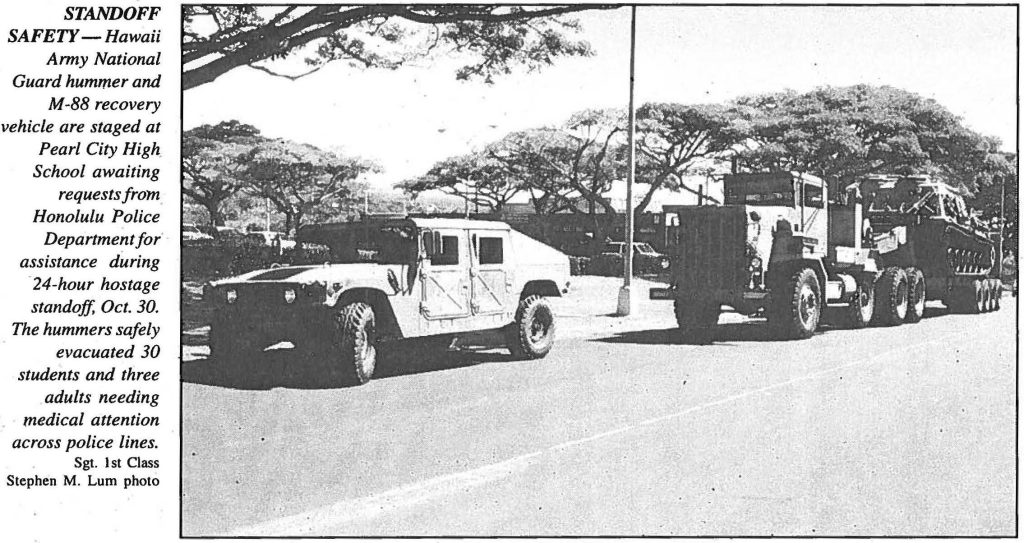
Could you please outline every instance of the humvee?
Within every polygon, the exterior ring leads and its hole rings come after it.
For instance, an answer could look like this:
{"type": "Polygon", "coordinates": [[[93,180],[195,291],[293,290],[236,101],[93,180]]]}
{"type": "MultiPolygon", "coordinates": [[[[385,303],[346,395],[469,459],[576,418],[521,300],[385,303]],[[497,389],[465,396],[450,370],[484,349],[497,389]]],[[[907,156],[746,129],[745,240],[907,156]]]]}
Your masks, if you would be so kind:
{"type": "Polygon", "coordinates": [[[545,297],[558,297],[569,290],[569,257],[499,222],[455,219],[402,218],[307,226],[299,230],[293,265],[255,271],[208,284],[207,295],[215,306],[210,333],[211,354],[218,360],[235,363],[250,360],[270,345],[286,341],[326,361],[349,384],[363,384],[373,377],[379,345],[412,338],[438,338],[447,346],[453,337],[498,335],[516,358],[542,358],[551,350],[555,335],[555,316],[545,297]]]}

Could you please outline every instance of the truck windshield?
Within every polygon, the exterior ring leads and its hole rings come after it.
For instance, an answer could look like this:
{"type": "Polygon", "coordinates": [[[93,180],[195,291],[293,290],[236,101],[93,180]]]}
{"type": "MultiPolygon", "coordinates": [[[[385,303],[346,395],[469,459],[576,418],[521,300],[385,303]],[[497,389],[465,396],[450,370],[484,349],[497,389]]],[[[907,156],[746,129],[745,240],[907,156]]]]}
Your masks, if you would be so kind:
{"type": "Polygon", "coordinates": [[[725,204],[730,205],[781,206],[793,207],[795,203],[795,193],[793,180],[789,178],[776,178],[772,179],[759,179],[755,180],[745,179],[727,180],[725,187],[725,204]]]}
{"type": "Polygon", "coordinates": [[[296,260],[306,264],[332,263],[341,264],[354,263],[411,264],[416,260],[418,252],[417,240],[415,228],[410,226],[354,226],[330,232],[318,232],[303,238],[299,244],[296,260]]]}

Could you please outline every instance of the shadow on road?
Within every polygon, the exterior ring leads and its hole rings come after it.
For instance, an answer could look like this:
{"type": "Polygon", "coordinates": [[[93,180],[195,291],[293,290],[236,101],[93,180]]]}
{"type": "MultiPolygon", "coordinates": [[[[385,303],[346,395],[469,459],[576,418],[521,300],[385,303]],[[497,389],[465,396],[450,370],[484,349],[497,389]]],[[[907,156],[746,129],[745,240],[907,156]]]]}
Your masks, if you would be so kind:
{"type": "MultiPolygon", "coordinates": [[[[267,390],[275,388],[312,389],[332,389],[350,386],[337,377],[327,361],[312,357],[298,349],[271,349],[261,353],[247,363],[235,362],[232,366],[212,357],[192,361],[182,364],[181,373],[184,382],[244,390],[267,390]]],[[[419,348],[407,346],[388,346],[378,351],[378,358],[373,379],[377,380],[416,374],[457,369],[488,363],[506,363],[514,360],[509,354],[500,352],[463,350],[429,352],[419,348]]]]}

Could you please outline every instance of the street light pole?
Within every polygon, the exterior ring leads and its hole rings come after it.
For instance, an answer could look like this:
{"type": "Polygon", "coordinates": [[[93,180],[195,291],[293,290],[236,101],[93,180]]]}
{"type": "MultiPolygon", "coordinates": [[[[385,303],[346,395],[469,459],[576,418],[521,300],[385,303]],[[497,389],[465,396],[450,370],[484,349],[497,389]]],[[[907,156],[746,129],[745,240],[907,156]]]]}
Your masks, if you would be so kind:
{"type": "Polygon", "coordinates": [[[625,242],[623,258],[624,264],[623,286],[619,290],[617,316],[627,316],[631,314],[636,304],[631,294],[631,282],[633,267],[634,224],[632,191],[635,175],[635,106],[634,102],[635,70],[636,16],[636,6],[632,5],[631,11],[629,87],[628,136],[628,170],[626,190],[625,242]]]}

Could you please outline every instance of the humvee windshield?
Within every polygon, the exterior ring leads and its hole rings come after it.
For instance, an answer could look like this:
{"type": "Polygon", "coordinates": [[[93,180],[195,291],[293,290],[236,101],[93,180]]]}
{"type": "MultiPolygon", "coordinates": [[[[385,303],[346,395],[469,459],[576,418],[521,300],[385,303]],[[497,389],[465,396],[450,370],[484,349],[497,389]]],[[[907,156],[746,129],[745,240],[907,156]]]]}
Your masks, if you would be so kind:
{"type": "Polygon", "coordinates": [[[296,259],[306,263],[333,263],[337,264],[360,263],[395,264],[410,264],[416,261],[418,251],[416,227],[408,225],[354,225],[336,229],[315,231],[301,236],[296,259]]]}

